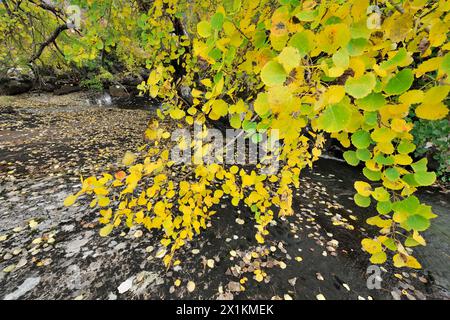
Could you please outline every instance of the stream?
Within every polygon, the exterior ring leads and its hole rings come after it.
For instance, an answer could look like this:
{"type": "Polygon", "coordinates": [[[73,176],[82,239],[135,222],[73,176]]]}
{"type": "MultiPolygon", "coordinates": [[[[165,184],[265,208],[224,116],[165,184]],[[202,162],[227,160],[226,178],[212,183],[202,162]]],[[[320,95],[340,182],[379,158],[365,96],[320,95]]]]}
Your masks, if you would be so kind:
{"type": "Polygon", "coordinates": [[[285,299],[316,299],[320,295],[327,299],[449,299],[450,212],[448,195],[436,188],[422,189],[417,195],[439,215],[424,234],[428,245],[415,250],[424,270],[395,269],[389,262],[381,267],[370,266],[369,256],[361,250],[360,240],[375,231],[364,222],[375,210],[356,207],[353,201],[353,182],[363,176],[359,170],[334,159],[320,158],[313,170],[305,170],[293,202],[295,214],[291,217],[279,219],[269,227],[270,234],[264,246],[258,245],[254,238],[254,217],[247,206],[234,207],[227,201],[217,206],[217,211],[206,230],[180,250],[180,265],[167,270],[155,255],[160,245],[158,239],[148,232],[138,239],[135,228],[116,230],[104,239],[98,235],[99,226],[97,213],[86,200],[68,208],[63,206],[63,199],[80,187],[79,178],[115,169],[126,150],[134,150],[141,144],[146,125],[156,114],[147,100],[113,101],[106,96],[74,93],[64,96],[31,94],[14,97],[0,97],[0,298],[5,299],[285,299]],[[266,273],[263,282],[255,281],[254,268],[259,268],[266,273]],[[197,289],[191,292],[185,288],[188,281],[195,281],[197,289]],[[379,287],[373,288],[372,272],[377,273],[379,287]],[[206,261],[214,259],[214,267],[207,266],[206,261]],[[236,223],[238,218],[246,221],[243,225],[236,223]],[[248,278],[241,287],[238,281],[248,278]],[[177,279],[181,280],[181,286],[174,285],[177,279]]]}

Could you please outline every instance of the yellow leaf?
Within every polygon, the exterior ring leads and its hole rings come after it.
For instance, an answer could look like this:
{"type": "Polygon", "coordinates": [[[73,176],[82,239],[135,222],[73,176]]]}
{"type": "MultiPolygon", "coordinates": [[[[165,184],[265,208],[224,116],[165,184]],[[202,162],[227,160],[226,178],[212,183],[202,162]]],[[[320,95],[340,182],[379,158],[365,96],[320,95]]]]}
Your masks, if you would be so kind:
{"type": "Polygon", "coordinates": [[[133,164],[135,160],[136,157],[134,153],[127,151],[124,156],[122,160],[122,164],[126,166],[129,166],[133,164]]]}
{"type": "Polygon", "coordinates": [[[418,231],[414,230],[413,235],[413,239],[419,243],[420,244],[424,246],[426,245],[426,242],[424,238],[420,235],[418,231]]]}
{"type": "Polygon", "coordinates": [[[415,74],[417,78],[421,77],[423,75],[428,72],[433,71],[438,69],[441,63],[443,58],[441,57],[434,57],[436,58],[432,58],[420,64],[419,65],[415,71],[415,74]]]}
{"type": "Polygon", "coordinates": [[[338,103],[339,102],[344,98],[345,94],[345,90],[344,86],[340,86],[334,85],[329,87],[323,96],[324,98],[324,103],[325,105],[338,103]]]}
{"type": "Polygon", "coordinates": [[[374,254],[379,252],[383,250],[382,249],[381,243],[378,242],[373,240],[373,239],[366,238],[361,241],[362,246],[364,250],[371,254],[374,254]]]}
{"type": "Polygon", "coordinates": [[[428,90],[425,92],[423,101],[426,103],[431,104],[435,104],[440,102],[447,98],[448,94],[450,90],[450,85],[447,85],[443,86],[439,86],[433,87],[428,90]]]}
{"type": "Polygon", "coordinates": [[[424,98],[424,94],[423,91],[419,90],[411,90],[406,92],[399,97],[399,101],[404,104],[408,105],[417,104],[422,102],[424,98]]]}
{"type": "Polygon", "coordinates": [[[166,238],[167,239],[163,239],[160,241],[163,246],[167,247],[171,242],[171,240],[166,238]]]}
{"type": "Polygon", "coordinates": [[[100,199],[99,197],[98,204],[101,207],[105,207],[109,205],[110,201],[110,199],[106,197],[101,197],[100,199]]]}
{"type": "Polygon", "coordinates": [[[381,251],[376,253],[371,256],[370,261],[375,264],[381,264],[383,263],[387,260],[387,256],[385,252],[381,251]]]}
{"type": "Polygon", "coordinates": [[[263,281],[264,278],[262,274],[260,273],[259,273],[255,275],[255,280],[259,282],[263,281]]]}
{"type": "Polygon", "coordinates": [[[73,195],[69,195],[64,201],[64,206],[68,207],[69,206],[73,205],[77,199],[77,196],[73,195]]]}
{"type": "Polygon", "coordinates": [[[284,68],[288,73],[293,69],[299,66],[300,62],[301,56],[297,48],[286,46],[279,55],[277,59],[282,64],[284,68]]]}
{"type": "Polygon", "coordinates": [[[107,225],[102,228],[101,228],[99,233],[101,237],[105,237],[109,235],[112,231],[114,227],[112,224],[109,224],[107,225]]]}
{"type": "Polygon", "coordinates": [[[154,210],[154,212],[158,215],[163,215],[165,212],[165,206],[164,202],[163,202],[160,201],[156,203],[153,210],[154,210]]]}
{"type": "Polygon", "coordinates": [[[417,259],[412,256],[408,256],[407,258],[406,265],[408,267],[416,269],[420,269],[422,268],[421,264],[417,261],[417,259]]]}
{"type": "Polygon", "coordinates": [[[446,117],[449,111],[447,107],[444,103],[440,102],[433,104],[429,104],[426,99],[425,102],[416,108],[415,112],[418,117],[423,119],[430,120],[437,120],[442,119],[446,117]]]}
{"type": "Polygon", "coordinates": [[[177,120],[178,120],[184,117],[185,115],[185,111],[181,109],[177,108],[176,108],[169,110],[169,113],[172,119],[177,120]]]}
{"type": "Polygon", "coordinates": [[[260,233],[257,233],[255,236],[256,239],[258,243],[262,244],[264,243],[264,239],[260,233]]]}
{"type": "Polygon", "coordinates": [[[354,187],[358,193],[359,194],[365,197],[367,197],[371,195],[372,191],[371,185],[367,183],[362,181],[357,181],[354,183],[354,187]]]}
{"type": "Polygon", "coordinates": [[[227,115],[228,111],[228,104],[224,101],[220,99],[218,100],[214,100],[211,107],[211,111],[209,114],[209,118],[213,120],[217,120],[221,117],[227,115]]]}

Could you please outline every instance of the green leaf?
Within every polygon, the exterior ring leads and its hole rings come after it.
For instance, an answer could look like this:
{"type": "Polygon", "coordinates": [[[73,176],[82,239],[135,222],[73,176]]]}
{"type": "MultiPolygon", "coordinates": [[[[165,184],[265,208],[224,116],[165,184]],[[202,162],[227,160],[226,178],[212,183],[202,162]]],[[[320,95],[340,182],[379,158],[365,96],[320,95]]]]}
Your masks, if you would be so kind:
{"type": "Polygon", "coordinates": [[[402,48],[396,53],[397,54],[387,61],[385,61],[380,64],[380,68],[386,70],[390,68],[395,68],[407,58],[407,52],[405,48],[402,48]]]}
{"type": "Polygon", "coordinates": [[[399,212],[405,212],[409,214],[412,214],[416,212],[419,207],[420,203],[420,202],[417,197],[413,196],[409,196],[409,197],[401,201],[393,203],[393,210],[399,212]]]}
{"type": "Polygon", "coordinates": [[[350,78],[346,81],[345,86],[345,90],[347,93],[355,98],[360,99],[365,97],[369,95],[375,87],[376,83],[376,78],[373,73],[369,73],[357,78],[350,78]]]}
{"type": "Polygon", "coordinates": [[[352,113],[350,109],[345,103],[339,103],[328,106],[318,119],[318,124],[324,131],[329,132],[337,132],[341,131],[345,129],[349,123],[351,119],[352,113]]]}
{"type": "Polygon", "coordinates": [[[368,42],[367,39],[363,38],[354,38],[356,39],[351,39],[347,46],[348,51],[351,57],[352,56],[357,56],[362,55],[367,46],[368,42]]]}
{"type": "Polygon", "coordinates": [[[241,127],[241,122],[240,115],[238,114],[232,114],[230,118],[230,124],[233,128],[238,129],[241,127]]]}
{"type": "Polygon", "coordinates": [[[360,130],[351,135],[353,136],[351,138],[352,143],[356,148],[361,149],[366,149],[370,146],[371,142],[371,140],[369,132],[362,130],[360,130]]]}
{"type": "Polygon", "coordinates": [[[378,112],[364,112],[364,121],[367,126],[374,127],[378,122],[378,112]]]}
{"type": "Polygon", "coordinates": [[[422,159],[412,164],[411,165],[411,166],[416,173],[419,172],[423,172],[427,171],[427,166],[428,162],[427,158],[422,158],[422,159]]]}
{"type": "Polygon", "coordinates": [[[343,156],[347,163],[353,166],[357,166],[359,164],[360,160],[358,159],[355,151],[347,151],[343,153],[343,156]]]}
{"type": "Polygon", "coordinates": [[[414,247],[420,245],[420,243],[419,243],[410,236],[405,240],[405,243],[404,241],[405,246],[410,247],[414,247]]]}
{"type": "Polygon", "coordinates": [[[408,154],[412,152],[416,149],[416,146],[412,143],[408,141],[403,141],[398,145],[397,150],[400,154],[408,154]]]}
{"type": "Polygon", "coordinates": [[[373,198],[380,202],[385,202],[389,201],[390,197],[390,195],[388,191],[385,188],[381,187],[377,187],[372,193],[373,198]]]}
{"type": "Polygon", "coordinates": [[[204,38],[209,38],[207,37],[211,36],[211,26],[209,22],[205,21],[202,21],[197,24],[197,32],[200,36],[204,38]]]}
{"type": "Polygon", "coordinates": [[[386,165],[386,166],[394,164],[394,158],[390,156],[386,157],[381,154],[379,154],[374,157],[375,162],[382,165],[386,165]]]}
{"type": "Polygon", "coordinates": [[[441,63],[441,65],[440,67],[442,71],[448,75],[450,75],[450,53],[447,53],[444,57],[441,63]]]}
{"type": "Polygon", "coordinates": [[[214,14],[211,19],[211,27],[216,30],[220,30],[222,27],[224,21],[224,17],[222,13],[218,12],[214,14]]]}
{"type": "Polygon", "coordinates": [[[242,124],[242,128],[247,132],[251,132],[249,131],[255,132],[257,127],[257,124],[258,123],[247,120],[244,120],[242,124]]]}
{"type": "Polygon", "coordinates": [[[430,221],[421,215],[416,214],[414,215],[409,216],[406,222],[407,226],[412,229],[418,231],[423,231],[429,228],[430,224],[430,221]]]}
{"type": "Polygon", "coordinates": [[[314,10],[310,11],[302,11],[296,14],[296,17],[301,21],[310,22],[315,20],[318,16],[319,11],[317,10],[314,10]]]}
{"type": "Polygon", "coordinates": [[[282,85],[285,81],[287,77],[287,75],[283,67],[280,63],[273,61],[269,61],[269,62],[265,64],[261,71],[261,78],[265,85],[270,86],[282,85]]]}
{"type": "Polygon", "coordinates": [[[399,95],[403,93],[408,90],[411,86],[414,80],[414,76],[412,70],[408,69],[403,69],[403,70],[399,72],[393,77],[388,81],[384,90],[386,94],[393,95],[399,95]]]}
{"type": "Polygon", "coordinates": [[[357,193],[357,194],[354,195],[354,202],[360,207],[366,208],[370,206],[371,202],[371,201],[370,197],[366,197],[361,195],[357,193]]]}
{"type": "Polygon", "coordinates": [[[270,106],[267,93],[259,93],[254,103],[254,109],[257,114],[261,117],[263,118],[268,114],[270,113],[270,106]]]}
{"type": "Polygon", "coordinates": [[[356,152],[356,154],[359,160],[363,161],[367,161],[371,159],[372,155],[370,151],[366,149],[358,149],[356,152]]]}
{"type": "Polygon", "coordinates": [[[406,174],[402,176],[402,180],[407,183],[410,187],[418,187],[419,185],[415,179],[414,176],[414,174],[406,174]]]}
{"type": "Polygon", "coordinates": [[[357,106],[363,110],[368,111],[376,111],[380,109],[382,107],[386,105],[386,101],[384,97],[381,93],[377,93],[373,92],[367,96],[361,99],[357,99],[355,102],[357,106]]]}
{"type": "Polygon", "coordinates": [[[433,172],[429,172],[422,171],[415,173],[414,176],[415,181],[417,182],[419,186],[429,186],[435,183],[436,179],[436,174],[433,172]]]}
{"type": "Polygon", "coordinates": [[[340,48],[332,57],[333,63],[334,63],[336,67],[340,67],[344,69],[345,69],[348,67],[349,63],[349,56],[347,50],[341,49],[340,48]]]}
{"type": "Polygon", "coordinates": [[[393,251],[397,251],[397,246],[394,240],[395,239],[389,238],[384,241],[383,240],[383,245],[389,249],[389,250],[393,251]]]}
{"type": "Polygon", "coordinates": [[[314,40],[314,34],[312,31],[308,30],[304,30],[293,35],[289,41],[289,46],[291,46],[297,48],[302,58],[306,55],[313,49],[315,45],[314,40]]]}
{"type": "Polygon", "coordinates": [[[377,212],[384,215],[390,213],[392,209],[392,205],[391,201],[381,201],[383,202],[378,202],[377,205],[376,210],[377,208],[377,212]]]}
{"type": "Polygon", "coordinates": [[[396,181],[400,176],[400,175],[396,168],[388,168],[384,173],[387,178],[391,181],[396,181]]]}
{"type": "Polygon", "coordinates": [[[379,181],[381,178],[381,172],[379,171],[373,171],[365,167],[364,169],[363,167],[363,172],[364,176],[370,180],[371,181],[379,181]]]}

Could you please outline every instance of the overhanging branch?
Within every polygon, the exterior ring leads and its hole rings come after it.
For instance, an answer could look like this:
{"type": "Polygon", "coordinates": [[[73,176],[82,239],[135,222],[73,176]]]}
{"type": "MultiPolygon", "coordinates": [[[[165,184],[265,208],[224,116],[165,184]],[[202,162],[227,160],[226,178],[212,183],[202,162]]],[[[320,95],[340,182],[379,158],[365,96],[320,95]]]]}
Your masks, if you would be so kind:
{"type": "Polygon", "coordinates": [[[42,43],[40,45],[36,53],[30,58],[29,63],[33,63],[34,61],[40,57],[43,51],[49,44],[54,43],[59,34],[65,30],[69,29],[68,28],[67,24],[61,24],[58,28],[54,30],[52,34],[42,43]]]}

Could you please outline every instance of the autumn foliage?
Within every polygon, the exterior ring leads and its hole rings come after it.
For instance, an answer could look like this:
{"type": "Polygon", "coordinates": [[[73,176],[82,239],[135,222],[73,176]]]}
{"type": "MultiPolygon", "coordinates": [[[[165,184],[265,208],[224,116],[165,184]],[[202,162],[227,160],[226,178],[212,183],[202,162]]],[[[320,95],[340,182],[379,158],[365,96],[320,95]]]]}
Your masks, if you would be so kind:
{"type": "MultiPolygon", "coordinates": [[[[129,56],[144,59],[151,75],[139,87],[140,91],[164,102],[158,112],[160,121],[153,121],[146,133],[149,142],[134,152],[125,154],[120,172],[84,178],[80,192],[65,199],[65,205],[71,205],[84,193],[92,197],[91,207],[99,207],[102,236],[107,236],[115,227],[141,225],[148,229],[162,230],[161,249],[157,254],[169,266],[179,248],[201,231],[215,212],[212,208],[221,201],[230,201],[234,207],[243,203],[252,210],[257,223],[256,242],[263,243],[271,221],[281,215],[292,215],[293,189],[302,187],[299,181],[300,172],[320,157],[326,137],[337,139],[346,150],[344,157],[349,164],[362,169],[366,181],[355,181],[355,202],[363,212],[372,212],[366,223],[378,227],[379,233],[362,241],[362,248],[368,252],[372,263],[381,264],[390,258],[397,267],[421,268],[413,254],[413,247],[426,244],[422,234],[436,215],[413,194],[419,187],[432,185],[436,178],[435,173],[427,171],[427,159],[414,160],[411,155],[416,147],[413,143],[411,116],[432,121],[448,117],[446,101],[449,90],[450,57],[448,35],[450,1],[377,1],[377,5],[367,0],[330,1],[268,0],[182,1],[178,0],[157,0],[137,18],[131,18],[132,8],[112,6],[111,13],[129,24],[106,38],[96,37],[89,28],[90,17],[81,29],[93,43],[88,52],[83,38],[78,46],[64,48],[69,58],[78,63],[95,57],[99,51],[117,48],[119,56],[125,53],[119,48],[137,44],[129,56]],[[250,136],[279,132],[280,146],[276,153],[281,164],[280,171],[262,175],[260,164],[253,168],[194,162],[183,167],[190,173],[173,178],[171,174],[174,164],[169,157],[171,134],[159,123],[168,116],[182,128],[201,124],[206,135],[210,122],[225,121],[231,128],[242,129],[250,136]],[[183,97],[181,88],[189,88],[191,99],[183,97]]],[[[211,145],[186,145],[186,141],[174,141],[181,148],[194,147],[198,154],[207,155],[211,145]]],[[[93,1],[87,1],[86,6],[87,17],[93,1]]]]}

